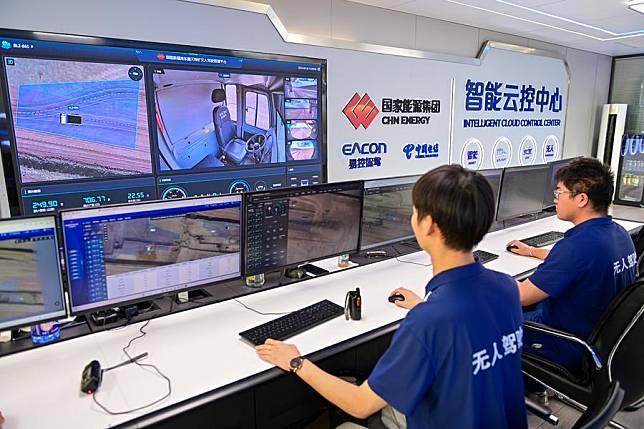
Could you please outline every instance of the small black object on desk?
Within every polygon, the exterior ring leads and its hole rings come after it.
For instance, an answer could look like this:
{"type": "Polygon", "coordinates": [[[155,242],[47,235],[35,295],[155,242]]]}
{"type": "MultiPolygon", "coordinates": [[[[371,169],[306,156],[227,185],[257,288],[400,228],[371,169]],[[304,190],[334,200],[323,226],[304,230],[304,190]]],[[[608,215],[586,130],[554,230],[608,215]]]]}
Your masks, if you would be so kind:
{"type": "Polygon", "coordinates": [[[518,249],[518,246],[516,245],[510,245],[506,247],[506,249],[508,252],[515,253],[511,251],[514,249],[518,249]]]}
{"type": "Polygon", "coordinates": [[[360,289],[356,287],[356,290],[347,292],[345,300],[345,307],[344,311],[346,320],[361,320],[361,300],[360,289]]]}

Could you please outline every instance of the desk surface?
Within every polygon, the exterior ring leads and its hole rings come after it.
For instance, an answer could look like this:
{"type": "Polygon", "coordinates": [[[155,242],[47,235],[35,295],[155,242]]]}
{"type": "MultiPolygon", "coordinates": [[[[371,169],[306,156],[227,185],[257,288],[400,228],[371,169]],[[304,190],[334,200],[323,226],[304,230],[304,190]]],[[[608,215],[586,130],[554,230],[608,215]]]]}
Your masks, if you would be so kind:
{"type": "MultiPolygon", "coordinates": [[[[254,349],[239,339],[237,333],[277,317],[260,315],[246,309],[234,299],[151,320],[146,329],[147,334],[129,349],[131,356],[148,351],[149,355],[143,362],[154,364],[172,380],[172,396],[161,403],[137,413],[113,416],[106,414],[94,404],[91,397],[80,392],[79,387],[81,371],[92,359],[98,359],[105,368],[125,360],[122,349],[130,339],[137,335],[142,323],[99,333],[4,357],[0,361],[0,407],[7,420],[6,428],[67,427],[102,427],[113,426],[266,372],[273,368],[256,357],[254,349]]],[[[392,288],[404,286],[423,296],[425,283],[433,276],[428,255],[418,253],[348,270],[240,298],[243,303],[262,312],[289,312],[326,298],[342,306],[346,292],[360,286],[363,298],[362,320],[358,322],[337,318],[294,337],[288,341],[295,343],[303,354],[310,354],[374,331],[393,326],[405,316],[406,311],[388,302],[387,297],[392,288]]],[[[118,411],[135,408],[160,398],[166,391],[166,382],[152,372],[129,365],[104,375],[102,386],[97,395],[100,401],[111,410],[118,411]]],[[[512,254],[504,250],[507,242],[552,230],[564,232],[573,225],[551,217],[488,234],[477,248],[498,254],[499,258],[485,266],[515,276],[521,276],[535,269],[541,261],[512,254]]],[[[628,231],[639,227],[641,223],[618,220],[628,231]]]]}

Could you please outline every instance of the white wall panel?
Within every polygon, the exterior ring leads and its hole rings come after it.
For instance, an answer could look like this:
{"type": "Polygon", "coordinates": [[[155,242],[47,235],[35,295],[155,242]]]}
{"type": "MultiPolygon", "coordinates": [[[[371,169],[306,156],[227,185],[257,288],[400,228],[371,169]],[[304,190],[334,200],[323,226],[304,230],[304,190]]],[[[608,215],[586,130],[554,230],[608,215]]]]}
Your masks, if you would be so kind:
{"type": "Polygon", "coordinates": [[[380,8],[358,4],[341,0],[332,0],[332,34],[334,38],[369,43],[406,48],[414,48],[415,42],[415,15],[392,11],[380,8]]]}
{"type": "Polygon", "coordinates": [[[487,29],[481,29],[479,32],[479,46],[486,41],[495,41],[507,43],[517,45],[523,46],[527,46],[528,42],[528,39],[518,36],[486,30],[487,29]]]}
{"type": "Polygon", "coordinates": [[[602,108],[604,104],[608,103],[609,89],[609,84],[611,76],[612,66],[612,58],[604,55],[597,55],[596,78],[594,92],[595,97],[594,102],[593,116],[592,123],[594,127],[592,130],[592,139],[591,154],[595,154],[597,148],[602,108]]]}
{"type": "Polygon", "coordinates": [[[587,52],[568,48],[566,60],[572,73],[569,94],[570,100],[567,115],[565,133],[564,158],[574,156],[591,154],[594,125],[592,121],[594,108],[594,98],[595,78],[597,55],[587,52]]]}
{"type": "Polygon", "coordinates": [[[475,57],[479,49],[477,28],[435,19],[418,16],[416,23],[416,49],[462,56],[469,57],[475,57]]]}

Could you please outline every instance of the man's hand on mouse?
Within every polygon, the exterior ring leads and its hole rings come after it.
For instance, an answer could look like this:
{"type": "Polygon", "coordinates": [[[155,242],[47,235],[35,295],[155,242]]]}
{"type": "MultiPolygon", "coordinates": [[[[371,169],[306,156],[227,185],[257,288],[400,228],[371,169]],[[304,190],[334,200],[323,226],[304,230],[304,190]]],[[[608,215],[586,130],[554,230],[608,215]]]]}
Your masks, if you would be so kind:
{"type": "Polygon", "coordinates": [[[414,307],[419,303],[423,302],[423,299],[410,290],[400,287],[392,291],[389,296],[391,296],[397,293],[402,295],[405,299],[401,301],[395,301],[395,305],[404,308],[410,309],[414,307]]]}
{"type": "Polygon", "coordinates": [[[513,240],[506,245],[506,248],[510,246],[515,246],[517,247],[510,250],[513,253],[523,256],[531,256],[532,248],[533,247],[529,246],[522,242],[517,240],[513,240]]]}
{"type": "Polygon", "coordinates": [[[265,343],[255,347],[257,354],[261,359],[286,371],[290,370],[290,360],[301,355],[296,346],[272,339],[267,339],[265,343]]]}

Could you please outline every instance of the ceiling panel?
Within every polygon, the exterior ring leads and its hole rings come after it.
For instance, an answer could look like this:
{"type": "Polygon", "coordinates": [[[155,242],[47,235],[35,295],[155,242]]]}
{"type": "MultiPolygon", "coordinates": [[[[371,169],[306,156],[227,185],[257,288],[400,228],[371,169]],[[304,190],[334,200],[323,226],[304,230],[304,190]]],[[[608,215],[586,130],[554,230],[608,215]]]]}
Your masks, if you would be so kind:
{"type": "Polygon", "coordinates": [[[618,43],[623,45],[625,46],[639,48],[644,48],[644,38],[635,38],[633,39],[624,39],[619,41],[618,43]]]}
{"type": "Polygon", "coordinates": [[[523,6],[528,7],[532,7],[546,5],[556,3],[560,3],[566,0],[514,0],[513,3],[523,6]]]}
{"type": "MultiPolygon", "coordinates": [[[[566,0],[560,2],[537,7],[538,10],[582,22],[604,19],[613,16],[626,15],[630,13],[638,14],[630,10],[624,5],[625,1],[611,0],[604,0],[600,1],[590,0],[566,0]]],[[[642,17],[640,21],[644,21],[644,15],[639,14],[642,17]]]]}
{"type": "Polygon", "coordinates": [[[384,8],[391,8],[399,6],[405,3],[408,3],[414,0],[350,0],[356,3],[360,3],[373,6],[384,8]]]}
{"type": "Polygon", "coordinates": [[[628,9],[625,4],[625,0],[502,0],[507,3],[497,0],[415,0],[411,1],[389,0],[349,0],[362,3],[481,28],[493,31],[512,34],[608,55],[618,55],[635,54],[644,52],[644,35],[629,39],[610,41],[597,40],[574,33],[579,32],[601,38],[610,38],[609,34],[519,7],[508,5],[507,2],[533,9],[618,33],[644,30],[644,16],[628,9]],[[558,30],[538,23],[550,25],[566,29],[574,32],[558,30]],[[513,17],[523,18],[539,23],[527,22],[513,17]],[[497,13],[502,13],[511,16],[502,16],[497,13]],[[463,3],[474,7],[469,7],[459,3],[463,3]],[[490,10],[480,10],[476,7],[490,10]]]}
{"type": "MultiPolygon", "coordinates": [[[[602,19],[593,19],[585,21],[585,23],[618,33],[623,33],[641,30],[644,30],[644,14],[640,14],[632,11],[629,13],[621,14],[602,19]]],[[[611,37],[608,33],[605,37],[611,37]]],[[[603,34],[596,34],[603,37],[603,34]]]]}

